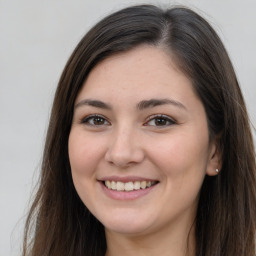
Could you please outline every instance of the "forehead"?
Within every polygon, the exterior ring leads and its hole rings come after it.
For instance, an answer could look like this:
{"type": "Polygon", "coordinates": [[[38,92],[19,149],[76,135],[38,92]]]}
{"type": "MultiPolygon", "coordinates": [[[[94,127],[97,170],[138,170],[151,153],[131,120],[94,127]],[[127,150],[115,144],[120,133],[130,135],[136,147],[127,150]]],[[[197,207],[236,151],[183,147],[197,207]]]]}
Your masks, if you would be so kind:
{"type": "Polygon", "coordinates": [[[77,102],[86,96],[89,97],[103,97],[112,101],[111,96],[116,97],[120,97],[125,95],[125,99],[130,98],[143,97],[147,98],[157,95],[160,97],[166,97],[167,95],[174,96],[178,99],[179,97],[188,95],[194,96],[192,84],[190,80],[180,71],[172,58],[163,50],[157,47],[144,45],[128,51],[111,56],[96,65],[89,74],[83,85],[83,87],[77,98],[77,102]]]}

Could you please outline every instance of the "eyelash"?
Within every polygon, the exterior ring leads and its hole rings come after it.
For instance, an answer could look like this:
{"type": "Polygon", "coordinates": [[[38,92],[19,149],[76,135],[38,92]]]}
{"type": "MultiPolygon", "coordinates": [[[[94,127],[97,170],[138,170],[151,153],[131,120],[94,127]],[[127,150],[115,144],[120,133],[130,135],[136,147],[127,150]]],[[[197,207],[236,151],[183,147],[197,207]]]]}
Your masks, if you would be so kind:
{"type": "MultiPolygon", "coordinates": [[[[177,124],[177,122],[168,116],[161,114],[157,114],[152,116],[151,116],[147,119],[146,123],[143,124],[143,126],[151,126],[166,127],[168,126],[177,124]],[[164,124],[162,125],[156,125],[157,118],[160,122],[164,121],[164,124]],[[152,125],[148,124],[152,121],[155,121],[155,125],[152,125]]],[[[110,125],[110,123],[105,117],[101,115],[94,114],[92,115],[87,116],[81,120],[82,125],[83,124],[87,124],[91,126],[97,126],[110,125]],[[90,123],[92,120],[92,122],[96,121],[97,118],[103,122],[103,124],[100,124],[90,123]],[[106,123],[107,121],[107,125],[106,123]]]]}
{"type": "Polygon", "coordinates": [[[90,121],[96,121],[96,118],[100,119],[105,123],[105,122],[109,123],[107,125],[110,125],[110,123],[105,117],[101,115],[94,114],[92,115],[87,116],[81,120],[82,125],[83,124],[87,124],[91,126],[100,126],[105,125],[107,124],[98,124],[98,125],[94,123],[95,124],[90,123],[90,121]]]}
{"type": "Polygon", "coordinates": [[[156,125],[156,124],[155,122],[155,125],[151,125],[152,126],[165,127],[172,125],[178,124],[177,123],[177,122],[168,116],[161,114],[155,114],[157,115],[150,116],[147,121],[144,125],[145,126],[150,126],[150,125],[147,124],[152,121],[153,121],[157,122],[156,121],[158,118],[158,122],[160,120],[165,122],[164,125],[156,125]],[[166,124],[167,123],[169,124],[166,124]]]}

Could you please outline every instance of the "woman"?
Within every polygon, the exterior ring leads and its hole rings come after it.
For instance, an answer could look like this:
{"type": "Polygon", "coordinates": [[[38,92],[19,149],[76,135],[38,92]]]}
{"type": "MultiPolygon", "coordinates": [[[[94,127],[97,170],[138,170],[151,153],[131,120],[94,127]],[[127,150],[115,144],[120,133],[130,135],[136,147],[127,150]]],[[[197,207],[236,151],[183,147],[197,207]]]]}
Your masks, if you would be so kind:
{"type": "Polygon", "coordinates": [[[204,19],[189,9],[176,7],[165,11],[150,5],[143,5],[124,9],[105,18],[89,31],[74,50],[61,76],[55,97],[46,141],[39,189],[27,219],[23,255],[134,255],[138,255],[255,256],[255,216],[256,211],[255,182],[255,156],[245,104],[231,63],[224,47],[216,33],[204,19]]]}

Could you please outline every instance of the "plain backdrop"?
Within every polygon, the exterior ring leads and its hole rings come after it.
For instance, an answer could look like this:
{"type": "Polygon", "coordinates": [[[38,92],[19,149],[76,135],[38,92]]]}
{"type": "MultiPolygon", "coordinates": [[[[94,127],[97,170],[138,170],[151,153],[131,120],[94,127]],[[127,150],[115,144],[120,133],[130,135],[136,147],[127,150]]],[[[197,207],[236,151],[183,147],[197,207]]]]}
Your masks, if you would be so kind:
{"type": "Polygon", "coordinates": [[[222,39],[231,57],[246,100],[252,124],[256,125],[256,0],[221,0],[157,1],[88,0],[0,0],[0,208],[0,256],[7,256],[20,255],[20,250],[25,216],[28,209],[30,195],[35,184],[38,176],[49,115],[54,93],[60,75],[69,56],[76,45],[87,30],[101,18],[114,11],[131,4],[148,3],[153,3],[163,6],[169,6],[175,3],[187,5],[198,11],[202,15],[213,25],[222,39]]]}

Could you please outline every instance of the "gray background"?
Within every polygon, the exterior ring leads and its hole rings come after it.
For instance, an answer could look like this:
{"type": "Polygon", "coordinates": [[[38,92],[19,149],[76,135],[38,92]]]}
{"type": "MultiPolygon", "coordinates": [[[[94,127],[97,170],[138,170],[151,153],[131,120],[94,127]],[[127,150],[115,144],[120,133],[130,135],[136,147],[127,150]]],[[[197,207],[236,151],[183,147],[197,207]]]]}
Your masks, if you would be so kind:
{"type": "Polygon", "coordinates": [[[226,46],[232,60],[246,100],[252,123],[256,124],[256,25],[256,0],[225,0],[155,1],[89,0],[0,0],[0,206],[0,256],[19,255],[22,237],[22,231],[32,189],[37,180],[46,130],[53,96],[60,74],[71,52],[85,32],[98,20],[111,12],[126,6],[131,3],[155,3],[164,6],[176,3],[184,4],[198,10],[216,29],[226,46]]]}

